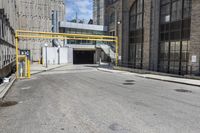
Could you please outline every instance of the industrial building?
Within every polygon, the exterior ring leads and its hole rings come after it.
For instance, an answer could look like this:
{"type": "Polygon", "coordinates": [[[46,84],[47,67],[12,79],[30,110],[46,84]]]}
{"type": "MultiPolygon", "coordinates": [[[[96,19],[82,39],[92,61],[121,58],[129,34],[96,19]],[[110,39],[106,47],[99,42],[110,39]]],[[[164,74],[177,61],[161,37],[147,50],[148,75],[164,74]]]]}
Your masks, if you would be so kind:
{"type": "Polygon", "coordinates": [[[122,57],[120,62],[122,66],[132,68],[142,69],[155,71],[176,74],[185,75],[189,74],[200,75],[200,53],[199,55],[200,47],[199,43],[200,41],[200,34],[199,30],[200,24],[199,17],[200,19],[200,2],[195,0],[109,0],[104,6],[104,17],[108,20],[105,24],[108,28],[109,34],[119,36],[119,40],[121,44],[120,52],[122,57]]]}
{"type": "MultiPolygon", "coordinates": [[[[7,76],[8,75],[13,71],[15,70],[15,30],[28,30],[32,31],[51,32],[52,30],[52,18],[55,11],[56,13],[56,18],[57,18],[56,22],[64,20],[65,9],[64,0],[9,0],[0,0],[0,79],[7,76]]],[[[19,51],[20,49],[20,54],[28,53],[31,60],[32,61],[37,61],[41,59],[42,57],[41,52],[42,54],[42,46],[46,43],[48,43],[50,47],[51,45],[52,47],[52,40],[36,39],[21,39],[19,40],[20,46],[19,51]]]]}
{"type": "Polygon", "coordinates": [[[14,1],[0,0],[0,79],[1,79],[6,76],[11,74],[12,71],[14,71],[15,61],[15,42],[14,44],[15,38],[15,30],[17,27],[17,20],[16,11],[17,13],[16,5],[16,1],[14,1]]]}
{"type": "MultiPolygon", "coordinates": [[[[52,21],[54,12],[56,12],[56,14],[57,22],[65,20],[64,19],[65,9],[64,0],[16,0],[18,12],[17,12],[19,24],[18,29],[21,30],[37,31],[46,32],[52,32],[52,21]]],[[[52,47],[52,42],[51,40],[39,39],[35,39],[31,40],[21,40],[20,43],[20,49],[23,50],[30,52],[30,57],[32,61],[37,61],[41,59],[41,51],[42,53],[41,47],[46,43],[48,43],[50,47],[51,45],[52,47]]]]}

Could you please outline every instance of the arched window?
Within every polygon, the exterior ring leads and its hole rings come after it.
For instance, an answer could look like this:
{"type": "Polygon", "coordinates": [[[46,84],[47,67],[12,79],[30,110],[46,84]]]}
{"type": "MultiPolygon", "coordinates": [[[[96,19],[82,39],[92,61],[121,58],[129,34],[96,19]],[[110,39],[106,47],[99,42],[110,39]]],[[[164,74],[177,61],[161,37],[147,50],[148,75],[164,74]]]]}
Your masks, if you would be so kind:
{"type": "Polygon", "coordinates": [[[129,29],[129,63],[130,67],[138,68],[142,68],[142,64],[143,46],[143,25],[144,7],[144,0],[136,0],[132,6],[130,10],[129,23],[130,28],[129,29]]]}

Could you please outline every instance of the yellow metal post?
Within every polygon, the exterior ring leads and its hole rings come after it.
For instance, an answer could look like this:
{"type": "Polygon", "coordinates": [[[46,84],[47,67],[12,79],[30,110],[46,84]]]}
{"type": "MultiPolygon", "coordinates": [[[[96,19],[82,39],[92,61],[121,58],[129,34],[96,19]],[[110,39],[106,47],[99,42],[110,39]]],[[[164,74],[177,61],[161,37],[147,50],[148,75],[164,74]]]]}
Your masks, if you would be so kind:
{"type": "Polygon", "coordinates": [[[30,60],[28,58],[27,67],[27,76],[30,80],[31,75],[30,70],[30,60]]]}
{"type": "Polygon", "coordinates": [[[118,66],[119,53],[119,49],[118,36],[115,41],[116,49],[116,66],[118,66]]]}

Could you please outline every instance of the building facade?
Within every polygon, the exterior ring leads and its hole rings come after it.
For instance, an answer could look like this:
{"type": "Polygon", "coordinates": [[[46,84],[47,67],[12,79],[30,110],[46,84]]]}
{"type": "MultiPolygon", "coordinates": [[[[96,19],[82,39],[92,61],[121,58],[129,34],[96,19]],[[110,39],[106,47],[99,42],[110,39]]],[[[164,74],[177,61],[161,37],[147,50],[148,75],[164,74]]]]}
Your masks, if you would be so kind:
{"type": "Polygon", "coordinates": [[[98,25],[105,25],[105,4],[106,0],[93,0],[93,24],[98,25]]]}
{"type": "MultiPolygon", "coordinates": [[[[64,19],[65,9],[64,0],[16,0],[18,12],[17,11],[18,20],[19,24],[18,29],[23,30],[35,31],[50,32],[52,31],[52,11],[56,11],[58,16],[58,20],[56,21],[63,21],[64,19]]],[[[32,61],[38,61],[41,57],[41,48],[47,40],[40,39],[36,40],[21,40],[20,45],[20,49],[25,50],[30,50],[31,58],[32,61]]],[[[49,41],[49,44],[51,44],[51,41],[49,41]]]]}
{"type": "Polygon", "coordinates": [[[158,2],[153,1],[152,6],[152,13],[151,11],[152,16],[151,29],[152,29],[151,34],[151,50],[150,54],[151,54],[150,62],[151,60],[150,69],[162,72],[177,74],[183,75],[192,74],[199,75],[199,54],[200,50],[197,44],[198,41],[195,39],[198,32],[193,30],[192,28],[194,25],[198,25],[199,22],[192,23],[195,19],[199,20],[197,16],[193,16],[193,14],[199,14],[200,12],[195,11],[194,3],[198,5],[200,2],[196,2],[195,0],[162,0],[158,2]],[[157,14],[156,11],[160,11],[157,14]],[[193,49],[194,46],[196,50],[193,49]]]}
{"type": "Polygon", "coordinates": [[[17,10],[16,7],[16,1],[14,1],[0,0],[0,83],[2,78],[8,75],[12,72],[13,68],[15,65],[15,42],[14,44],[15,36],[15,30],[17,27],[17,19],[16,14],[15,14],[17,10]]]}
{"type": "MultiPolygon", "coordinates": [[[[64,0],[0,0],[0,79],[10,74],[13,69],[15,65],[15,30],[27,30],[36,31],[51,32],[52,28],[52,11],[56,11],[58,15],[58,20],[56,21],[60,21],[64,20],[64,10],[65,12],[64,4],[64,0]]],[[[41,48],[47,40],[37,39],[39,40],[33,40],[35,39],[30,40],[20,39],[20,50],[26,50],[30,51],[32,61],[38,61],[41,57],[41,48]]],[[[51,40],[49,40],[49,44],[52,44],[51,40]]]]}
{"type": "Polygon", "coordinates": [[[200,72],[200,34],[199,30],[200,20],[200,10],[198,10],[200,6],[200,2],[196,0],[128,0],[111,0],[106,3],[105,8],[107,23],[109,29],[110,35],[118,35],[121,42],[121,47],[120,51],[122,56],[121,65],[126,67],[156,71],[183,75],[192,74],[198,75],[200,72]],[[113,32],[111,31],[118,31],[117,34],[113,32]]]}

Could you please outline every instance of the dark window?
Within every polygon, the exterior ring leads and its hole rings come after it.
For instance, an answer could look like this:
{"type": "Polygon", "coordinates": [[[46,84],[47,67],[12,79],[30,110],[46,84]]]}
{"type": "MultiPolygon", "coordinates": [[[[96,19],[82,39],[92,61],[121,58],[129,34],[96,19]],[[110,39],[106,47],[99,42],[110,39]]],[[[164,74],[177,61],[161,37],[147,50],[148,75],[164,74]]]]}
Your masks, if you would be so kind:
{"type": "Polygon", "coordinates": [[[108,0],[108,4],[112,4],[116,2],[117,1],[119,0],[108,0]]]}
{"type": "MultiPolygon", "coordinates": [[[[0,39],[2,37],[2,19],[0,18],[0,39]]],[[[0,16],[1,17],[1,16],[0,16]]]]}

